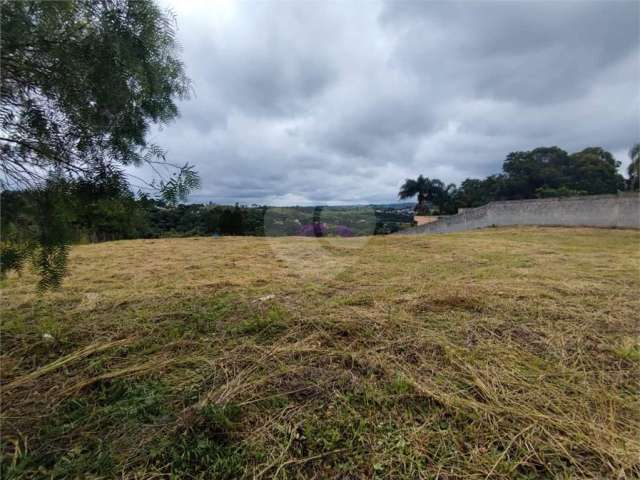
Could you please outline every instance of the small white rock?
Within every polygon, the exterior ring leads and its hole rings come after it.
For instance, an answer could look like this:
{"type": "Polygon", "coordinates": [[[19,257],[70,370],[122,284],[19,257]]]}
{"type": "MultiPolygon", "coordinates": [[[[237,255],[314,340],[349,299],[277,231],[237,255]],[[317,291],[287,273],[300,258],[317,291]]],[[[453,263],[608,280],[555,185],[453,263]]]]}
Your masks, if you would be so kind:
{"type": "Polygon", "coordinates": [[[42,336],[43,339],[47,341],[51,341],[55,340],[53,336],[52,335],[48,333],[44,333],[42,336]]]}

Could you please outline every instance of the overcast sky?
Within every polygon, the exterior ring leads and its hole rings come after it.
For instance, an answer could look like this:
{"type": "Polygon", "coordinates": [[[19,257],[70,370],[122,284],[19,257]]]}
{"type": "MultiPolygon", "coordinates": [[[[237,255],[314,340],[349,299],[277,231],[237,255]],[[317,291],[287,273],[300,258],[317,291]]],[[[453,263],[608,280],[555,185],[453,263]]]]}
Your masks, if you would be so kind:
{"type": "Polygon", "coordinates": [[[596,144],[612,151],[617,159],[627,163],[626,152],[640,136],[640,1],[472,2],[258,1],[161,0],[176,13],[183,60],[196,92],[190,100],[180,104],[181,117],[153,135],[153,140],[168,150],[170,161],[193,163],[202,176],[202,188],[191,200],[198,201],[261,203],[285,205],[394,202],[403,179],[421,174],[457,183],[468,177],[480,177],[499,172],[505,156],[511,151],[556,145],[571,152],[596,144]]]}

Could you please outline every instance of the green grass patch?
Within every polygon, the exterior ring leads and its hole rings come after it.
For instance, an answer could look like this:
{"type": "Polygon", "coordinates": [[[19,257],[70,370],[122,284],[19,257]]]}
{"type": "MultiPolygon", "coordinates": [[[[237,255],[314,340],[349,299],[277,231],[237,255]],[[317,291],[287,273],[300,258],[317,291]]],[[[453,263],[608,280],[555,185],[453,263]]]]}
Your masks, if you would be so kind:
{"type": "Polygon", "coordinates": [[[254,314],[249,318],[242,321],[237,325],[230,326],[230,332],[239,335],[249,335],[253,336],[260,341],[266,341],[278,335],[286,330],[288,321],[290,319],[290,315],[285,308],[277,305],[271,305],[265,310],[254,314]]]}

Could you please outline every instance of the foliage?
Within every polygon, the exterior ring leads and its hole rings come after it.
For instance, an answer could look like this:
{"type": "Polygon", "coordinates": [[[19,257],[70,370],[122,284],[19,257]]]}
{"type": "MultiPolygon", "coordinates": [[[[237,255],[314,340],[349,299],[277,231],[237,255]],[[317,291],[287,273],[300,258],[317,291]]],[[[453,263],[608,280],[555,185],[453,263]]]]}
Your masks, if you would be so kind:
{"type": "Polygon", "coordinates": [[[568,180],[564,186],[580,191],[584,191],[590,194],[595,194],[616,193],[617,191],[624,190],[624,178],[617,172],[621,162],[616,160],[611,153],[599,147],[591,147],[570,155],[569,164],[565,170],[568,180]]]}
{"type": "MultiPolygon", "coordinates": [[[[63,224],[66,241],[79,243],[141,238],[219,235],[244,235],[265,236],[265,214],[281,223],[279,230],[270,225],[267,232],[270,236],[285,235],[314,235],[314,218],[323,218],[320,235],[334,235],[343,237],[390,233],[411,225],[412,217],[407,207],[323,207],[319,210],[315,207],[286,207],[268,208],[264,206],[234,206],[195,204],[171,204],[162,199],[152,198],[145,194],[135,196],[124,177],[116,171],[70,181],[58,179],[49,183],[62,192],[57,208],[64,212],[63,224]],[[299,225],[311,225],[306,228],[299,225]]],[[[30,255],[25,245],[37,246],[37,242],[28,242],[39,233],[37,191],[5,191],[0,194],[3,211],[0,228],[0,244],[2,259],[2,271],[20,270],[30,255]]]]}
{"type": "Polygon", "coordinates": [[[102,171],[91,176],[82,178],[70,183],[69,195],[72,203],[72,214],[71,227],[74,233],[74,240],[105,241],[141,237],[148,231],[148,224],[145,213],[139,206],[123,174],[117,171],[108,172],[102,171]]]}
{"type": "Polygon", "coordinates": [[[25,263],[29,261],[33,267],[40,275],[38,287],[42,289],[59,287],[66,270],[66,261],[70,239],[70,233],[67,227],[70,213],[67,182],[60,178],[52,177],[47,180],[43,188],[25,191],[22,196],[8,195],[9,203],[11,207],[24,206],[24,210],[6,209],[3,191],[3,214],[1,218],[0,235],[2,275],[11,270],[21,271],[25,263]]]}
{"type": "Polygon", "coordinates": [[[190,192],[199,188],[201,185],[199,174],[197,173],[192,165],[185,164],[166,181],[160,180],[158,189],[161,193],[162,199],[170,205],[175,206],[181,201],[186,201],[190,192]]]}
{"type": "Polygon", "coordinates": [[[140,208],[121,173],[103,172],[91,177],[84,177],[74,180],[51,176],[42,187],[18,191],[3,191],[1,196],[3,209],[1,220],[0,238],[2,261],[2,275],[11,270],[20,271],[27,262],[40,274],[39,288],[43,289],[60,287],[66,270],[66,263],[69,246],[73,242],[114,240],[144,236],[148,231],[145,212],[140,208]]]}
{"type": "Polygon", "coordinates": [[[629,151],[630,163],[628,167],[628,176],[627,185],[628,189],[633,190],[640,190],[640,143],[636,143],[629,151]]]}
{"type": "Polygon", "coordinates": [[[309,224],[302,226],[299,231],[299,235],[304,236],[319,237],[323,237],[327,235],[327,225],[323,223],[319,222],[314,222],[309,224]]]}
{"type": "Polygon", "coordinates": [[[237,203],[233,209],[225,208],[220,216],[219,229],[222,234],[239,235],[243,233],[243,213],[238,204],[237,203]]]}
{"type": "MultiPolygon", "coordinates": [[[[2,0],[0,62],[2,66],[0,89],[0,114],[1,190],[22,189],[29,192],[30,203],[38,208],[31,216],[33,229],[22,229],[18,235],[4,235],[2,250],[6,257],[1,271],[21,267],[28,256],[42,274],[41,287],[59,285],[64,271],[71,226],[68,215],[89,216],[95,221],[108,216],[107,224],[126,219],[126,204],[122,202],[123,182],[122,167],[144,164],[177,168],[177,174],[156,186],[169,202],[184,199],[189,191],[199,186],[199,179],[191,166],[178,167],[168,163],[163,151],[145,139],[152,124],[166,124],[178,114],[176,100],[188,96],[190,86],[177,52],[174,20],[151,0],[113,0],[106,2],[75,0],[48,2],[2,0]],[[91,197],[91,204],[75,206],[82,212],[77,212],[55,195],[49,178],[56,176],[56,189],[65,188],[64,182],[70,182],[91,197]],[[117,182],[106,186],[104,179],[117,182]],[[112,186],[115,190],[114,197],[108,192],[112,186]]],[[[92,225],[91,230],[101,235],[100,226],[92,225]]],[[[103,238],[112,238],[113,232],[106,231],[103,238]]]]}
{"type": "Polygon", "coordinates": [[[241,475],[243,469],[244,453],[240,445],[235,445],[232,441],[233,430],[240,417],[240,409],[234,406],[219,407],[215,405],[208,405],[197,412],[197,418],[189,426],[172,438],[164,438],[159,440],[154,447],[158,453],[154,453],[152,460],[163,470],[170,470],[172,477],[179,478],[183,477],[233,479],[241,475]]]}
{"type": "Polygon", "coordinates": [[[142,197],[138,204],[146,211],[149,229],[145,237],[212,235],[249,235],[253,236],[308,235],[315,236],[314,223],[326,224],[318,232],[325,235],[352,236],[370,235],[374,233],[389,233],[411,225],[412,217],[407,207],[364,207],[356,206],[322,207],[320,217],[317,207],[296,207],[236,206],[193,204],[183,204],[172,206],[163,201],[142,197]],[[386,225],[385,231],[375,227],[382,224],[386,225]],[[314,218],[321,218],[320,222],[314,222],[314,218]]]}
{"type": "Polygon", "coordinates": [[[563,186],[558,188],[553,188],[545,187],[537,189],[536,192],[537,197],[542,198],[551,198],[564,197],[586,195],[587,192],[580,190],[574,190],[563,186]]]}
{"type": "Polygon", "coordinates": [[[417,195],[418,204],[415,211],[420,214],[428,214],[430,209],[427,204],[430,203],[438,207],[439,211],[443,213],[454,213],[448,211],[452,207],[450,199],[456,188],[454,184],[446,185],[439,179],[430,179],[419,174],[416,180],[410,179],[406,179],[400,190],[399,195],[399,199],[406,199],[411,198],[417,195]]]}
{"type": "Polygon", "coordinates": [[[624,188],[625,182],[617,170],[620,165],[609,152],[599,147],[590,147],[578,152],[571,154],[557,147],[542,147],[529,151],[512,152],[506,158],[503,164],[503,173],[489,176],[485,179],[466,179],[455,193],[455,202],[458,207],[476,207],[495,200],[508,200],[555,196],[614,193],[624,188]]]}
{"type": "MultiPolygon", "coordinates": [[[[417,194],[418,200],[417,212],[430,213],[430,203],[441,213],[455,213],[458,208],[477,207],[498,200],[511,200],[544,197],[614,193],[625,188],[625,180],[618,172],[620,162],[616,161],[611,153],[600,147],[590,147],[578,152],[571,154],[557,147],[540,147],[530,151],[517,151],[508,154],[503,164],[503,172],[480,179],[469,178],[463,181],[458,188],[453,184],[446,187],[440,180],[431,180],[420,175],[417,180],[406,180],[400,191],[399,198],[409,198],[417,194]]],[[[638,165],[639,146],[630,152],[631,157],[636,159],[629,168],[629,179],[626,183],[627,188],[638,188],[638,177],[633,174],[634,165],[638,165]]]]}
{"type": "Polygon", "coordinates": [[[505,182],[505,175],[492,175],[483,180],[477,179],[467,179],[462,182],[456,193],[456,204],[460,207],[477,207],[489,203],[490,201],[502,199],[503,186],[505,182]]]}
{"type": "Polygon", "coordinates": [[[162,157],[162,152],[144,139],[152,123],[165,124],[178,114],[175,100],[188,95],[189,83],[177,54],[173,20],[150,0],[113,0],[109,2],[95,2],[91,0],[44,2],[34,1],[2,1],[2,30],[0,56],[3,66],[0,119],[2,130],[3,173],[11,184],[24,184],[55,167],[74,175],[87,173],[99,165],[138,165],[162,157]]]}

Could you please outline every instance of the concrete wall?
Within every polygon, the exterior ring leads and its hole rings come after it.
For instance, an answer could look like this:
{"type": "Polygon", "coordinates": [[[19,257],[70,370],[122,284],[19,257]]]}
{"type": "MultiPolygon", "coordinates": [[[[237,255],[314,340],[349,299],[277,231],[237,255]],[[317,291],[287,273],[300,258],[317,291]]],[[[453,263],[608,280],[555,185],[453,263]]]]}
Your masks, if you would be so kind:
{"type": "Polygon", "coordinates": [[[621,193],[616,194],[508,201],[493,202],[477,208],[466,209],[456,215],[441,217],[438,221],[404,230],[396,234],[407,234],[446,233],[495,226],[532,225],[576,226],[633,228],[640,228],[640,193],[621,193]]]}

